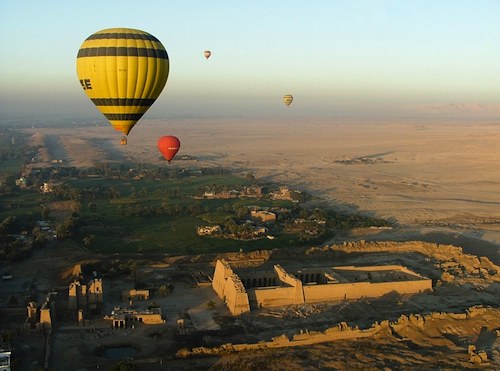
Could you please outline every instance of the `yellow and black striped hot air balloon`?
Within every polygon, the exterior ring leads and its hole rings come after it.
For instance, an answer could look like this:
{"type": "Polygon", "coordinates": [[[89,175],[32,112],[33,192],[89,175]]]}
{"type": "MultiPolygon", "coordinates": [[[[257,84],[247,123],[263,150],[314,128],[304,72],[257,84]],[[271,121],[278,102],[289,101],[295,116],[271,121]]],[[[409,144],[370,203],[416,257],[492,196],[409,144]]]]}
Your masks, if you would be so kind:
{"type": "Polygon", "coordinates": [[[167,51],[159,40],[149,33],[139,30],[127,28],[112,28],[99,31],[88,37],[80,47],[77,58],[77,75],[86,94],[116,130],[122,131],[126,135],[156,100],[165,86],[169,72],[169,61],[167,51]]]}
{"type": "Polygon", "coordinates": [[[289,94],[283,96],[283,101],[287,106],[291,106],[289,105],[291,104],[293,100],[293,96],[289,94]]]}

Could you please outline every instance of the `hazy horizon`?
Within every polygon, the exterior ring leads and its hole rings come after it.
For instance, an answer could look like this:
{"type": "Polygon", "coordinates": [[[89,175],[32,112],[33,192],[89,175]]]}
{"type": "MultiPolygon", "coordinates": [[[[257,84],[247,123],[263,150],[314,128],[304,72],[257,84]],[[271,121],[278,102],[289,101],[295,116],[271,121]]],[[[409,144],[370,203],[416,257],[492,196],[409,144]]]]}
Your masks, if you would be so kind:
{"type": "Polygon", "coordinates": [[[119,9],[113,2],[98,5],[74,4],[58,1],[43,4],[33,1],[4,0],[0,4],[0,45],[4,52],[0,77],[0,119],[80,116],[98,119],[100,115],[81,89],[76,74],[76,54],[83,41],[91,34],[101,29],[120,26],[142,29],[155,35],[167,48],[171,66],[169,79],[163,92],[144,118],[150,119],[188,116],[203,117],[260,117],[283,118],[311,116],[373,120],[435,118],[493,120],[500,115],[500,75],[498,71],[500,28],[496,15],[500,13],[500,3],[493,1],[421,1],[417,3],[393,1],[335,1],[319,1],[309,4],[291,0],[284,6],[263,1],[240,4],[225,2],[212,5],[193,0],[166,4],[155,0],[144,6],[132,1],[121,1],[119,9]],[[295,99],[291,107],[285,107],[280,100],[284,94],[293,94],[295,99]],[[211,58],[207,61],[202,54],[205,49],[213,50],[211,58]]]}

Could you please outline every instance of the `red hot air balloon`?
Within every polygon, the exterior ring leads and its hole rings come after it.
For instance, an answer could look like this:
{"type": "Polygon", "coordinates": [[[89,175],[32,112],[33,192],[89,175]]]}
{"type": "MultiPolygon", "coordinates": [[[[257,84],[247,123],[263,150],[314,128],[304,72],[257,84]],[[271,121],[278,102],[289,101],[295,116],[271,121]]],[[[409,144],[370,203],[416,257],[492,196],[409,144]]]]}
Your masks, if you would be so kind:
{"type": "Polygon", "coordinates": [[[170,162],[174,157],[178,151],[180,147],[180,142],[178,138],[174,136],[162,136],[158,141],[158,148],[166,160],[170,163],[170,162]]]}

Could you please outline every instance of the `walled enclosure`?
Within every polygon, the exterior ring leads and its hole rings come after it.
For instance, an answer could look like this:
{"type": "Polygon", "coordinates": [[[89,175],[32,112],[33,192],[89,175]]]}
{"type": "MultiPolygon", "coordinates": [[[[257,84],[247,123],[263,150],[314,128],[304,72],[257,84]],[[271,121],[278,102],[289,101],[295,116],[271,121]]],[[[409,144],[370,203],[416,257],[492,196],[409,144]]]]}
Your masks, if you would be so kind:
{"type": "Polygon", "coordinates": [[[237,274],[226,260],[218,260],[216,264],[212,286],[217,295],[224,301],[230,312],[234,315],[249,312],[251,308],[270,307],[308,303],[354,299],[366,297],[380,297],[391,292],[396,292],[400,294],[415,294],[428,290],[432,290],[432,281],[402,266],[395,265],[356,267],[352,266],[303,268],[289,272],[279,265],[274,265],[273,271],[241,271],[237,274]]]}

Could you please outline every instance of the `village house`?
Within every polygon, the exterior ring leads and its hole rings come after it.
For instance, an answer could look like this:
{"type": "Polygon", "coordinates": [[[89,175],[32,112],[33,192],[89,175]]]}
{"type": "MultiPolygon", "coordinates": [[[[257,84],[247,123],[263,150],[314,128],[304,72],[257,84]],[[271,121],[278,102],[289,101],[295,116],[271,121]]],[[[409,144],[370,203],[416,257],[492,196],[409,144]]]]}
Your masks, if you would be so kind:
{"type": "Polygon", "coordinates": [[[27,188],[27,181],[25,177],[20,177],[20,178],[15,180],[15,184],[21,189],[23,189],[27,188]]]}
{"type": "Polygon", "coordinates": [[[145,289],[141,290],[135,289],[131,289],[129,290],[123,290],[122,293],[122,301],[125,302],[143,301],[151,299],[150,298],[150,294],[149,290],[145,289]]]}
{"type": "Polygon", "coordinates": [[[45,194],[53,192],[54,188],[55,187],[61,184],[58,182],[44,182],[40,187],[40,191],[45,194]]]}
{"type": "Polygon", "coordinates": [[[300,191],[293,191],[288,188],[289,187],[284,186],[280,186],[278,190],[272,193],[272,198],[275,200],[293,200],[292,196],[292,192],[296,192],[300,193],[300,191]]]}
{"type": "Polygon", "coordinates": [[[263,187],[259,186],[247,186],[243,188],[242,196],[249,197],[253,197],[257,198],[262,196],[262,191],[263,187]]]}
{"type": "Polygon", "coordinates": [[[11,369],[11,351],[6,349],[0,349],[0,371],[10,371],[11,369]]]}
{"type": "Polygon", "coordinates": [[[205,226],[197,227],[197,234],[200,236],[204,236],[222,233],[222,230],[220,226],[218,225],[214,225],[216,226],[205,226]]]}
{"type": "Polygon", "coordinates": [[[276,220],[276,215],[275,213],[263,210],[251,210],[251,216],[252,220],[267,223],[274,223],[276,220]]]}

